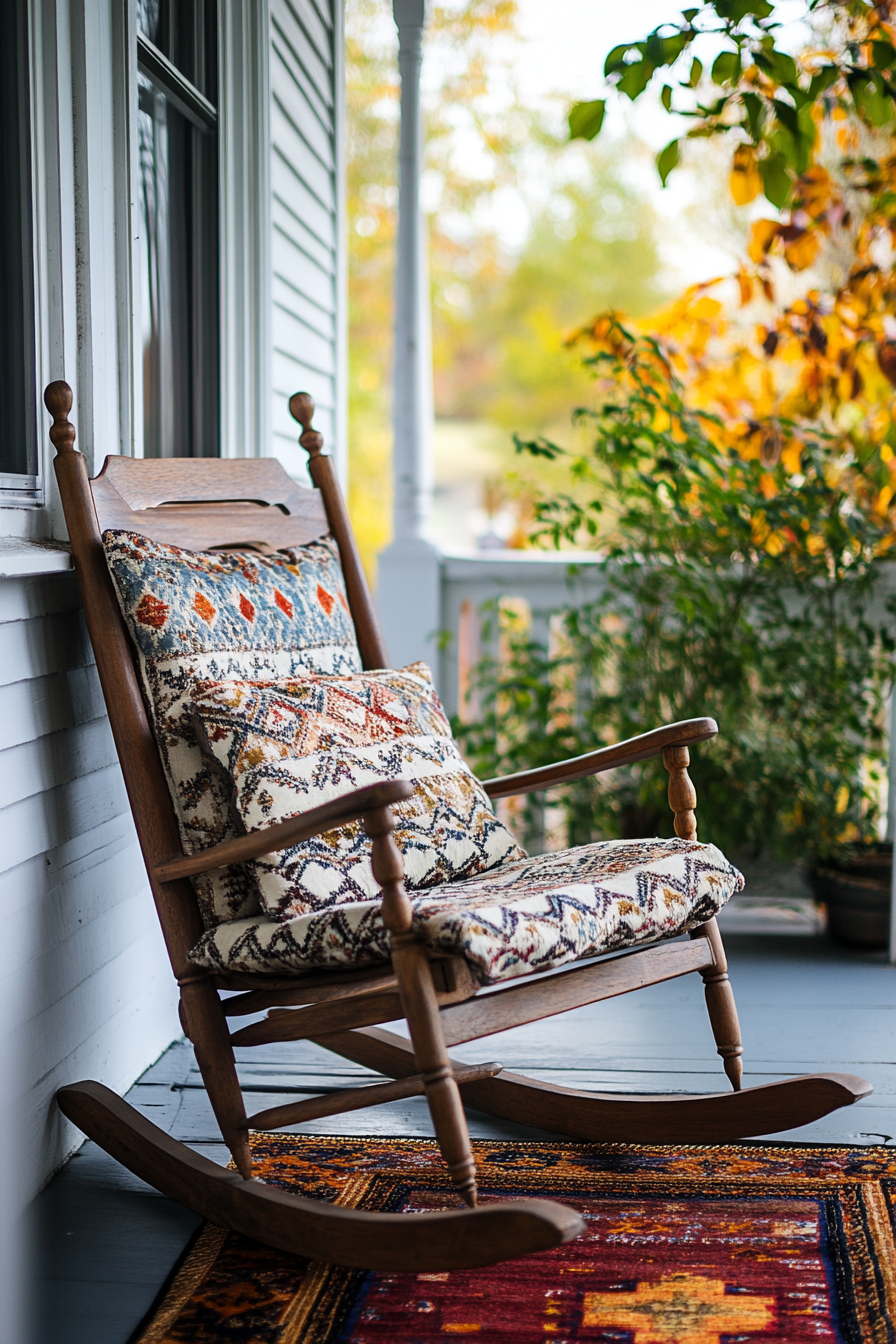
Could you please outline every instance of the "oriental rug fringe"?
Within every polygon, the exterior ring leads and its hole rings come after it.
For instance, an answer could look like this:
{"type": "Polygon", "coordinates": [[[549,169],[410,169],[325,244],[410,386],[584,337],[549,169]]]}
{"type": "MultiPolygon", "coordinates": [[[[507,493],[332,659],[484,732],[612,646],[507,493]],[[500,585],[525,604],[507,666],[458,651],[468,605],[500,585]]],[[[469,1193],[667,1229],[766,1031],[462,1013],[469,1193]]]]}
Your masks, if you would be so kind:
{"type": "MultiPolygon", "coordinates": [[[[138,1344],[434,1344],[452,1336],[472,1335],[483,1344],[612,1344],[773,1344],[892,1344],[896,1336],[896,1151],[877,1147],[643,1146],[491,1141],[475,1143],[482,1201],[539,1196],[571,1204],[584,1215],[588,1231],[570,1245],[485,1268],[447,1273],[382,1273],[346,1269],[300,1259],[206,1224],[138,1344]]],[[[271,1185],[361,1209],[415,1212],[458,1206],[434,1143],[429,1140],[258,1135],[252,1141],[258,1176],[271,1185]]]]}

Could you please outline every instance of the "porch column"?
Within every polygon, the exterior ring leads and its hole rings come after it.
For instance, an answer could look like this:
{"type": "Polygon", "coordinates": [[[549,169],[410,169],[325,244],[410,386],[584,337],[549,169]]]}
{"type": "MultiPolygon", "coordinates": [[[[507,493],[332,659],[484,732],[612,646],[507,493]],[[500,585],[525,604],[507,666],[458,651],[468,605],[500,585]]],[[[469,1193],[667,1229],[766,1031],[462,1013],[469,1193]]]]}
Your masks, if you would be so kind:
{"type": "Polygon", "coordinates": [[[427,0],[393,0],[393,12],[399,35],[399,64],[401,80],[401,118],[399,160],[399,205],[395,305],[393,403],[393,541],[380,556],[377,588],[379,613],[387,646],[395,666],[423,658],[435,669],[435,635],[440,625],[440,555],[427,535],[433,488],[432,424],[433,420],[431,330],[426,227],[420,204],[420,185],[423,163],[423,126],[420,104],[420,75],[427,0]]]}

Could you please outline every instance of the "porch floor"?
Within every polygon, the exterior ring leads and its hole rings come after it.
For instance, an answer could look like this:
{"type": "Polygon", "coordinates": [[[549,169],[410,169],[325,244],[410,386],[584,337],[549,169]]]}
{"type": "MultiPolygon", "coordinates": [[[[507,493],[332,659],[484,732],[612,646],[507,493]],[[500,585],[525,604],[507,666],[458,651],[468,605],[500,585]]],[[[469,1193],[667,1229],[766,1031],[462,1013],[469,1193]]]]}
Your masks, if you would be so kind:
{"type": "MultiPolygon", "coordinates": [[[[866,1076],[876,1089],[870,1098],[804,1129],[770,1137],[807,1142],[846,1144],[896,1143],[896,970],[879,955],[837,948],[824,937],[754,936],[731,933],[725,937],[745,1042],[745,1082],[749,1086],[796,1073],[838,1069],[866,1076]]],[[[199,1218],[157,1194],[88,1142],[49,1185],[33,1205],[33,1262],[35,1269],[32,1344],[126,1344],[153,1305],[198,1226],[199,1218]]],[[[493,1059],[538,1078],[582,1088],[636,1092],[721,1090],[724,1079],[706,1019],[700,977],[693,975],[451,1050],[463,1060],[493,1059]]],[[[178,1041],[137,1081],[127,1098],[163,1129],[222,1163],[227,1161],[189,1045],[178,1041]]],[[[275,1105],[290,1094],[343,1085],[372,1075],[308,1043],[295,1043],[238,1051],[240,1072],[255,1109],[275,1105]]],[[[414,1099],[308,1124],[311,1133],[430,1135],[425,1101],[414,1099]]],[[[551,1138],[548,1133],[500,1121],[471,1110],[468,1116],[473,1137],[551,1138]]]]}

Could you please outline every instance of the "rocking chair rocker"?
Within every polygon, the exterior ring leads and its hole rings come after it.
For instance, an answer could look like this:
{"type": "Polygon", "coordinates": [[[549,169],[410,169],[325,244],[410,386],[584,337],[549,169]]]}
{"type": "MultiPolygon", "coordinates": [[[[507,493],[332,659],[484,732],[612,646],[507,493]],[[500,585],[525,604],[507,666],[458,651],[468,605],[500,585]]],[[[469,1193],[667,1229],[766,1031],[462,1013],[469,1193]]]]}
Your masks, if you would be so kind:
{"type": "MultiPolygon", "coordinates": [[[[305,1257],[351,1266],[411,1271],[471,1267],[547,1248],[577,1236],[585,1225],[573,1210],[541,1199],[476,1205],[475,1171],[462,1100],[484,1112],[588,1141],[726,1142],[806,1124],[870,1093],[870,1085],[851,1074],[824,1073],[741,1090],[741,1044],[734,1000],[715,917],[681,924],[690,941],[662,941],[608,958],[590,959],[533,979],[532,970],[485,994],[463,956],[428,946],[415,927],[389,806],[411,797],[411,785],[399,779],[380,783],[190,854],[185,848],[135,664],[135,648],[119,604],[104,550],[103,532],[115,528],[193,551],[252,552],[268,555],[333,536],[363,669],[389,668],[340,488],[319,434],[311,428],[313,400],[299,393],[289,403],[310,460],[311,489],[293,483],[276,460],[139,460],[111,456],[93,481],[74,443],[71,388],[57,381],[46,389],[55,465],[90,637],[150,883],[180,994],[180,1017],[236,1170],[225,1170],[171,1139],[109,1090],[94,1081],[71,1084],[56,1095],[63,1113],[134,1174],[218,1224],[305,1257]],[[298,968],[294,973],[211,969],[190,958],[206,929],[192,878],[261,858],[360,819],[369,838],[389,951],[374,964],[298,968]],[[502,1071],[499,1064],[466,1065],[449,1058],[448,1047],[691,972],[703,978],[710,1022],[732,1091],[719,1094],[619,1097],[548,1085],[502,1071]],[[465,1209],[413,1215],[364,1212],[284,1193],[253,1180],[249,1130],[274,1128],[425,1093],[443,1157],[465,1209]],[[235,1066],[234,1046],[307,1039],[394,1080],[312,1098],[247,1116],[235,1066]],[[268,1009],[270,1016],[231,1033],[227,1019],[268,1009]],[[377,1026],[401,1018],[407,1019],[410,1042],[377,1026]]],[[[718,725],[708,717],[674,724],[558,764],[485,782],[490,799],[527,793],[663,754],[676,836],[695,841],[695,793],[687,772],[690,747],[714,737],[718,725]]]]}

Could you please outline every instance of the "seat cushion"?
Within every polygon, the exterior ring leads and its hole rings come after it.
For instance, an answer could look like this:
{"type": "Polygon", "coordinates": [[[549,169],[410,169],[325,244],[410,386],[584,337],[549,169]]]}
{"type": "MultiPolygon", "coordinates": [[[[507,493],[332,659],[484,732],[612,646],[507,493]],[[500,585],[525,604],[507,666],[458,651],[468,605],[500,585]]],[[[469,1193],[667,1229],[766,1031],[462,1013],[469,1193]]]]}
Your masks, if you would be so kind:
{"type": "MultiPolygon", "coordinates": [[[[105,552],[125,621],[137,650],[139,675],[180,827],[185,852],[189,854],[236,835],[226,786],[200,752],[189,711],[190,699],[206,682],[238,677],[267,679],[304,672],[338,673],[360,671],[361,661],[347,604],[336,544],[329,538],[268,556],[245,552],[191,552],[122,530],[104,533],[105,552]]],[[[259,911],[255,877],[238,865],[193,879],[207,927],[259,911]]]]}
{"type": "MultiPolygon", "coordinates": [[[[743,877],[715,846],[679,839],[602,842],[502,865],[488,874],[413,896],[415,932],[429,948],[463,956],[482,985],[557,968],[575,960],[680,934],[710,919],[743,884],[743,877]]],[[[257,918],[235,921],[207,932],[190,954],[194,964],[217,972],[244,971],[279,974],[386,961],[390,946],[376,901],[334,907],[285,922],[257,918]]]]}
{"type": "MultiPolygon", "coordinates": [[[[414,797],[393,807],[394,837],[403,856],[407,889],[415,891],[466,879],[526,855],[495,814],[485,790],[461,758],[425,663],[402,668],[335,677],[307,676],[266,681],[231,681],[209,684],[192,698],[197,737],[232,782],[234,807],[247,831],[280,822],[360,787],[404,778],[414,784],[414,797]]],[[[257,878],[262,909],[281,923],[320,908],[375,899],[379,890],[371,870],[371,843],[358,821],[255,861],[251,866],[257,878]]]]}

